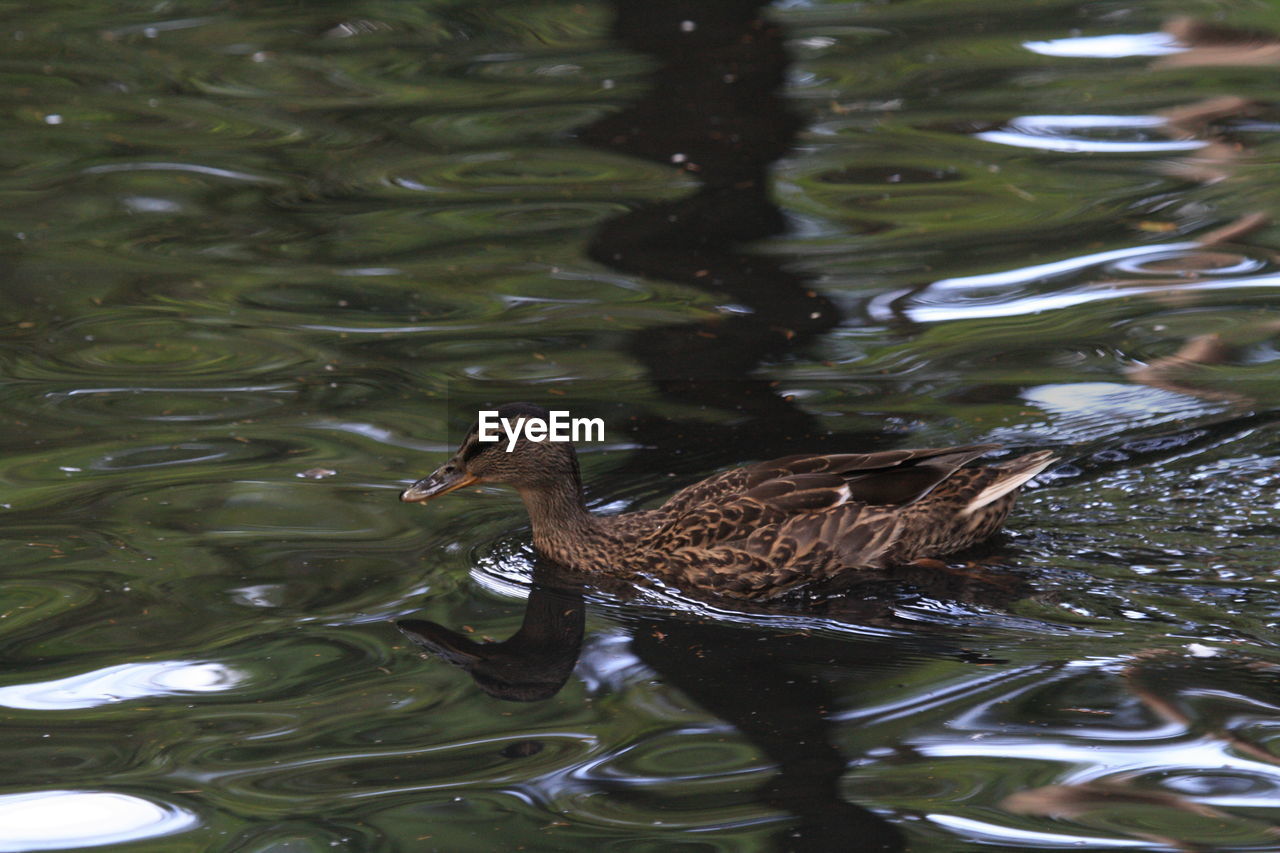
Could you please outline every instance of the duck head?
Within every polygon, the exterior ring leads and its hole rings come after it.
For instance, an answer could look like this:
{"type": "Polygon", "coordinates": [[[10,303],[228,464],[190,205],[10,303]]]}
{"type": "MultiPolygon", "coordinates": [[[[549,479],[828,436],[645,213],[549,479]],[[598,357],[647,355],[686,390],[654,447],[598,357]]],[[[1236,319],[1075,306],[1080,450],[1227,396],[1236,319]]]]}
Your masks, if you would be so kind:
{"type": "MultiPolygon", "coordinates": [[[[400,498],[403,502],[422,503],[452,491],[483,482],[506,483],[523,493],[567,486],[580,490],[580,477],[573,445],[567,442],[531,441],[521,432],[513,445],[502,428],[490,431],[498,440],[481,440],[479,422],[471,427],[455,453],[445,464],[401,493],[400,498]]],[[[511,403],[498,408],[497,417],[514,426],[521,419],[549,420],[549,411],[539,406],[527,403],[511,403]]]]}

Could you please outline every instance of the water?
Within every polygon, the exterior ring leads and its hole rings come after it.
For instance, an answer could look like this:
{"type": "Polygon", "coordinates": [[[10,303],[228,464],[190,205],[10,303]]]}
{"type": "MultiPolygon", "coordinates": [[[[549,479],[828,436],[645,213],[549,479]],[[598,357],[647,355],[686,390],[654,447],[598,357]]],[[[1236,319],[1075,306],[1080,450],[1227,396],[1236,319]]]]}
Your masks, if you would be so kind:
{"type": "Polygon", "coordinates": [[[0,11],[5,115],[0,217],[4,339],[0,719],[0,850],[246,851],[572,849],[1271,850],[1280,845],[1276,604],[1280,420],[1277,136],[1275,3],[777,3],[659,3],[381,3],[356,6],[60,5],[0,11]],[[443,460],[476,405],[517,399],[556,402],[608,419],[608,442],[582,448],[591,501],[611,511],[645,503],[725,466],[792,452],[999,441],[1016,451],[1054,447],[1064,461],[1024,495],[1004,537],[945,570],[908,569],[854,595],[773,609],[707,603],[673,591],[579,584],[535,560],[516,497],[500,489],[403,507],[396,492],[443,460]]]}

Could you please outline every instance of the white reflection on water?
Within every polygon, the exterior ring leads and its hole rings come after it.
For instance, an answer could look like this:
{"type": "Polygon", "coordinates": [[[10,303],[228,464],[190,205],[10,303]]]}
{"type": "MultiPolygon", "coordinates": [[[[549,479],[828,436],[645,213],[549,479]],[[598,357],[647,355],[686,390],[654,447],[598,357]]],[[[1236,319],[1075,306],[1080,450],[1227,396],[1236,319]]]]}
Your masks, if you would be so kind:
{"type": "Polygon", "coordinates": [[[1037,386],[1027,389],[1020,395],[1027,403],[1043,412],[1048,422],[1011,425],[998,428],[990,433],[990,440],[1015,443],[1029,439],[1027,433],[1034,435],[1051,429],[1056,438],[1064,442],[1094,441],[1135,429],[1182,421],[1222,411],[1228,408],[1227,404],[1201,400],[1190,396],[1148,386],[1103,382],[1083,382],[1037,386]]]}
{"type": "Polygon", "coordinates": [[[997,272],[936,280],[922,293],[912,294],[906,305],[895,305],[905,293],[898,290],[881,293],[866,308],[876,320],[893,320],[896,311],[905,313],[912,321],[924,323],[964,319],[1018,316],[1071,307],[1099,301],[1170,292],[1191,293],[1233,289],[1280,287],[1280,275],[1273,272],[1243,276],[1237,273],[1263,267],[1246,259],[1223,269],[1197,270],[1199,277],[1174,284],[1153,277],[1147,285],[1140,278],[1126,280],[1122,286],[1107,281],[1115,274],[1141,272],[1146,264],[1176,259],[1182,254],[1205,251],[1201,243],[1187,241],[1174,243],[1127,247],[997,272]],[[1016,293],[1016,289],[1081,272],[1096,266],[1098,280],[1046,293],[1016,293]]]}
{"type": "Polygon", "coordinates": [[[1061,275],[1093,266],[1126,261],[1143,256],[1188,252],[1203,249],[1202,245],[1193,241],[1144,246],[1135,246],[1072,257],[1057,261],[993,273],[942,279],[930,284],[930,290],[935,292],[943,290],[964,290],[1020,284],[1061,275]]]}
{"type": "MultiPolygon", "coordinates": [[[[1219,772],[1233,770],[1250,777],[1275,781],[1277,771],[1275,767],[1237,753],[1221,738],[1210,736],[1176,739],[1164,735],[1172,726],[1130,733],[1128,743],[1104,743],[1089,739],[1093,732],[1086,733],[1075,743],[1025,737],[1003,737],[996,734],[979,741],[921,738],[910,744],[918,754],[932,758],[1009,758],[1016,755],[1021,760],[1056,763],[1063,769],[1053,784],[1078,785],[1127,774],[1191,772],[1206,768],[1219,772]]],[[[1237,797],[1236,804],[1258,805],[1260,799],[1270,806],[1275,799],[1237,797]]],[[[1198,799],[1209,803],[1217,800],[1202,797],[1198,799]]]]}
{"type": "Polygon", "coordinates": [[[88,708],[140,698],[189,693],[203,693],[229,690],[244,680],[244,675],[222,664],[165,661],[123,664],[63,678],[40,682],[11,685],[0,689],[0,706],[32,710],[64,710],[88,708]]]}
{"type": "Polygon", "coordinates": [[[158,803],[123,793],[84,791],[53,790],[36,792],[0,795],[0,851],[52,850],[123,843],[170,834],[195,828],[199,822],[195,815],[172,805],[158,803]]]}
{"type": "Polygon", "coordinates": [[[171,171],[192,173],[206,176],[250,183],[277,185],[283,182],[273,177],[226,169],[195,163],[171,162],[133,162],[129,163],[102,164],[85,168],[82,174],[99,174],[144,171],[171,171]]]}
{"type": "MultiPolygon", "coordinates": [[[[1067,307],[1116,298],[1168,293],[1172,288],[1164,284],[1146,287],[1100,287],[1088,290],[1039,296],[1024,300],[1017,300],[1015,305],[1007,306],[1007,310],[984,310],[993,306],[984,306],[977,311],[962,309],[953,312],[961,316],[980,316],[987,317],[1010,316],[1067,307]]],[[[1280,275],[1264,275],[1216,281],[1201,280],[1177,286],[1179,291],[1188,293],[1217,291],[1248,288],[1280,288],[1280,275]]],[[[934,316],[918,316],[913,313],[913,319],[926,322],[954,318],[934,316]]],[[[942,309],[927,309],[920,314],[952,313],[942,309]]]]}
{"type": "Polygon", "coordinates": [[[1141,840],[1053,833],[1006,826],[947,814],[929,814],[927,820],[961,833],[966,837],[990,843],[1013,844],[1025,845],[1025,849],[1043,849],[1062,848],[1066,849],[1101,848],[1105,849],[1134,848],[1150,849],[1150,841],[1141,840]]]}
{"type": "Polygon", "coordinates": [[[1005,129],[980,132],[974,136],[985,141],[1018,147],[1042,149],[1068,153],[1085,152],[1129,153],[1138,152],[1160,152],[1194,150],[1208,145],[1207,141],[1194,139],[1144,139],[1143,132],[1152,130],[1161,131],[1167,124],[1166,119],[1156,116],[1089,115],[1027,115],[1011,119],[1005,129]],[[1130,131],[1128,139],[1111,138],[1118,131],[1130,131]],[[1104,132],[1110,136],[1098,139],[1093,135],[1104,132]]]}
{"type": "Polygon", "coordinates": [[[1041,55],[1060,57],[1095,58],[1115,58],[1131,56],[1161,56],[1185,51],[1187,48],[1180,46],[1176,38],[1160,31],[1138,34],[1117,34],[1102,36],[1066,38],[1041,41],[1030,41],[1022,43],[1025,49],[1041,55]]]}
{"type": "MultiPolygon", "coordinates": [[[[1129,422],[1153,417],[1167,418],[1172,410],[1184,408],[1189,404],[1184,396],[1160,389],[1107,382],[1085,382],[1080,383],[1045,385],[1028,388],[1021,395],[1024,400],[1047,412],[1062,416],[1072,416],[1084,410],[1105,413],[1112,418],[1129,422]]],[[[1199,405],[1192,400],[1191,405],[1199,405]]]]}

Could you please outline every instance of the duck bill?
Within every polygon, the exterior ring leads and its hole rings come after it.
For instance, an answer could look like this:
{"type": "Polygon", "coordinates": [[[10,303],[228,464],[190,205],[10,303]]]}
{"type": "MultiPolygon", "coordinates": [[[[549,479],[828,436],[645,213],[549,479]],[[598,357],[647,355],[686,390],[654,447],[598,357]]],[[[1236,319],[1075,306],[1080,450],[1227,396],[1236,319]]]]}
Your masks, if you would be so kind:
{"type": "Polygon", "coordinates": [[[400,501],[414,503],[422,503],[448,493],[471,485],[480,481],[478,477],[460,472],[445,473],[442,468],[412,485],[400,494],[400,501]]]}

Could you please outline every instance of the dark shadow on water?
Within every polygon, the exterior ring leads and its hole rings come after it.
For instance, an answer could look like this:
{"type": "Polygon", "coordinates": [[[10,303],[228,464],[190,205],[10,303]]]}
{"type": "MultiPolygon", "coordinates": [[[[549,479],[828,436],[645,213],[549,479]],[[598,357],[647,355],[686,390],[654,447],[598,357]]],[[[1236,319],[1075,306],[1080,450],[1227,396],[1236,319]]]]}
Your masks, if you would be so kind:
{"type": "MultiPolygon", "coordinates": [[[[656,61],[647,93],[621,111],[578,129],[583,144],[676,167],[701,184],[694,194],[672,201],[643,205],[598,227],[587,250],[591,258],[615,270],[703,290],[722,299],[720,315],[703,321],[648,328],[631,336],[624,347],[643,367],[647,378],[666,400],[737,415],[731,423],[649,416],[632,419],[629,428],[640,443],[657,448],[678,447],[697,469],[794,452],[798,446],[815,451],[832,448],[871,450],[885,443],[880,432],[829,433],[812,415],[755,372],[767,362],[796,355],[842,321],[838,309],[812,286],[809,274],[790,268],[783,258],[749,252],[749,244],[784,232],[788,223],[770,195],[769,169],[790,148],[803,123],[780,92],[790,63],[783,29],[759,14],[766,4],[755,0],[719,0],[715,2],[616,0],[612,38],[629,49],[649,55],[656,61]]],[[[618,474],[651,464],[635,457],[618,474]]]]}
{"type": "Polygon", "coordinates": [[[577,662],[583,639],[585,619],[585,605],[582,585],[554,571],[546,561],[538,559],[534,583],[529,593],[521,629],[503,642],[478,643],[466,636],[437,623],[424,620],[401,620],[397,624],[415,643],[468,672],[484,692],[497,698],[515,701],[538,701],[552,697],[563,687],[577,662]]]}
{"type": "MultiPolygon", "coordinates": [[[[840,784],[852,757],[837,750],[831,714],[841,705],[832,686],[929,656],[988,663],[942,634],[925,631],[894,614],[895,605],[920,596],[1001,608],[1026,594],[1024,582],[1011,575],[939,568],[909,568],[866,577],[855,595],[837,595],[796,607],[793,612],[850,626],[895,631],[892,637],[855,633],[831,637],[805,630],[770,628],[724,622],[712,616],[644,609],[630,631],[630,650],[662,679],[706,710],[729,723],[777,766],[776,775],[754,792],[754,802],[795,815],[795,820],[777,836],[778,850],[847,850],[850,838],[859,838],[859,850],[901,850],[905,844],[900,830],[886,818],[842,798],[840,784]]],[[[537,559],[521,628],[504,642],[481,643],[435,622],[403,619],[397,625],[419,646],[466,671],[485,693],[502,700],[535,701],[552,698],[568,680],[581,650],[586,607],[581,581],[546,560],[537,559]]],[[[652,795],[646,787],[603,782],[610,796],[642,802],[652,795]]],[[[743,610],[738,616],[786,613],[775,605],[743,610]]]]}

